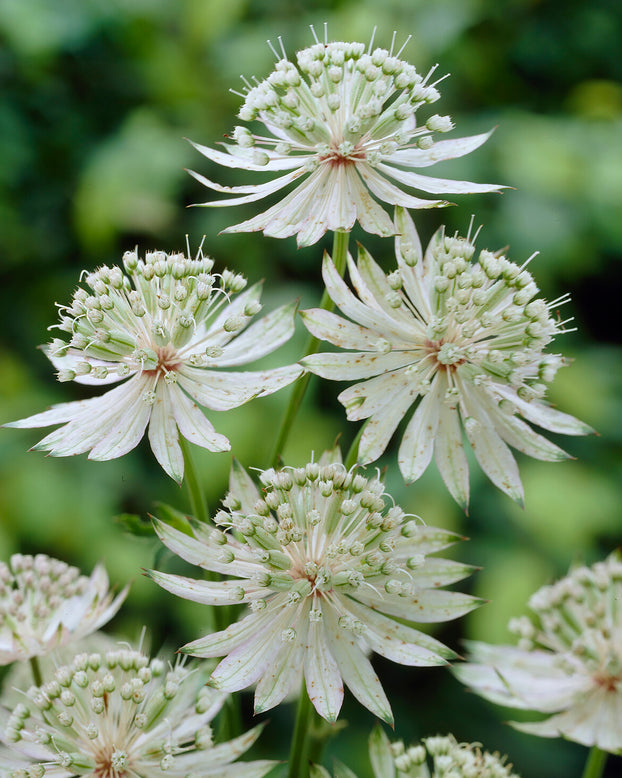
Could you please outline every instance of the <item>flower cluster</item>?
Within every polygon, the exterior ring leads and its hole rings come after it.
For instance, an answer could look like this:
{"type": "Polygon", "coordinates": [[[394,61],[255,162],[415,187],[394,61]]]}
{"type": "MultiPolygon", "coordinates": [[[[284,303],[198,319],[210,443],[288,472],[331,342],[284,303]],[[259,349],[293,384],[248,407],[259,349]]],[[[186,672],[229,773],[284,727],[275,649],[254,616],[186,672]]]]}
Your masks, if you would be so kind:
{"type": "Polygon", "coordinates": [[[220,275],[212,273],[213,261],[200,253],[195,260],[178,253],[150,252],[141,260],[135,251],[123,255],[124,269],[104,266],[85,276],[86,287],[77,288],[70,305],[62,307],[59,329],[68,335],[68,342],[57,337],[44,350],[58,371],[59,380],[98,386],[128,380],[98,398],[55,405],[49,410],[5,426],[36,427],[63,424],[34,447],[58,457],[88,452],[91,459],[106,460],[119,457],[138,445],[148,424],[152,451],[165,471],[178,482],[183,479],[184,463],[178,434],[210,451],[221,452],[231,448],[226,437],[216,432],[196,403],[216,412],[234,408],[257,396],[270,394],[293,381],[302,371],[296,366],[251,372],[222,371],[255,360],[275,350],[292,335],[295,304],[284,305],[251,325],[252,318],[261,310],[259,283],[244,291],[246,278],[226,270],[220,275]]]}
{"type": "MultiPolygon", "coordinates": [[[[420,744],[408,747],[401,741],[391,743],[382,729],[378,726],[371,734],[369,740],[369,754],[375,778],[520,778],[512,770],[512,766],[505,763],[507,758],[481,750],[479,744],[458,743],[453,735],[429,737],[424,739],[420,744]],[[429,769],[428,759],[432,765],[429,769]]],[[[330,778],[330,774],[323,767],[313,766],[310,778],[330,778]]],[[[356,778],[355,774],[343,765],[339,765],[339,771],[335,773],[336,778],[356,778]]]]}
{"type": "Polygon", "coordinates": [[[256,728],[229,742],[215,745],[209,723],[223,704],[223,695],[205,686],[205,671],[185,667],[182,662],[168,668],[162,660],[149,658],[140,651],[122,649],[113,651],[78,655],[71,664],[57,668],[54,679],[39,687],[32,687],[13,711],[4,730],[4,740],[8,747],[4,755],[3,774],[9,778],[41,778],[46,775],[69,777],[86,775],[104,778],[158,778],[163,775],[174,777],[261,778],[276,764],[266,761],[230,764],[253,744],[261,728],[256,728]]]}
{"type": "Polygon", "coordinates": [[[173,594],[207,604],[249,603],[251,612],[228,628],[184,646],[181,651],[203,657],[225,657],[211,676],[213,686],[233,692],[257,682],[254,705],[257,712],[272,708],[299,686],[303,673],[309,697],[320,715],[330,721],[336,720],[342,703],[344,681],[360,702],[385,721],[393,721],[389,703],[367,657],[370,650],[401,664],[420,666],[443,664],[456,655],[436,640],[402,622],[441,622],[465,614],[479,603],[476,597],[440,589],[469,575],[470,566],[428,556],[459,540],[455,534],[423,525],[391,503],[378,477],[367,478],[342,466],[337,451],[303,467],[262,472],[263,495],[239,464],[232,471],[229,496],[214,522],[225,530],[195,526],[193,538],[158,521],[155,528],[164,544],[187,561],[228,577],[222,582],[198,580],[152,571],[148,575],[173,594]]]}
{"type": "Polygon", "coordinates": [[[500,186],[434,178],[412,171],[469,153],[484,143],[490,134],[434,142],[434,135],[454,128],[449,116],[432,115],[419,127],[414,114],[422,107],[435,102],[440,96],[435,84],[430,82],[431,73],[424,77],[392,51],[351,42],[318,43],[297,53],[297,65],[287,59],[285,52],[267,79],[247,89],[239,117],[245,121],[259,120],[271,135],[254,135],[246,127],[237,127],[233,135],[234,144],[225,144],[226,153],[194,143],[196,148],[211,161],[229,168],[271,172],[290,171],[264,184],[234,187],[222,186],[192,171],[192,175],[211,190],[237,195],[233,198],[201,204],[212,207],[255,202],[303,179],[281,202],[255,217],[226,229],[225,232],[263,230],[266,235],[281,238],[296,234],[299,245],[312,245],[328,230],[350,230],[357,219],[365,231],[387,236],[396,233],[390,218],[374,199],[411,208],[427,208],[449,204],[442,200],[428,200],[413,196],[401,188],[422,190],[434,194],[489,192],[499,190],[500,186]]]}
{"type": "Polygon", "coordinates": [[[504,757],[481,750],[478,744],[458,743],[453,735],[424,738],[421,745],[406,748],[399,742],[391,745],[396,771],[396,778],[403,774],[403,778],[518,778],[504,757]],[[432,770],[427,769],[426,756],[431,760],[432,770]]]}
{"type": "Polygon", "coordinates": [[[322,271],[330,297],[348,319],[316,308],[302,313],[306,326],[313,335],[352,352],[316,354],[301,360],[305,367],[324,378],[335,380],[361,380],[338,395],[350,420],[368,419],[360,441],[359,461],[369,463],[381,456],[400,421],[413,405],[417,407],[405,430],[398,455],[400,468],[407,482],[421,477],[433,455],[450,493],[464,507],[468,506],[469,488],[467,459],[463,447],[463,429],[482,469],[497,486],[517,501],[523,501],[523,491],[516,462],[507,444],[539,460],[566,459],[566,453],[534,431],[524,420],[554,432],[575,435],[590,433],[590,427],[544,403],[546,386],[565,362],[561,356],[543,351],[565,324],[553,318],[552,311],[567,300],[566,296],[550,303],[536,297],[538,289],[530,273],[498,252],[482,251],[474,261],[475,246],[470,238],[450,237],[440,230],[423,253],[412,219],[403,209],[396,209],[396,224],[399,234],[396,240],[397,269],[386,275],[362,247],[356,265],[350,257],[348,265],[356,296],[343,281],[327,256],[322,271]]]}
{"type": "Polygon", "coordinates": [[[530,615],[510,621],[510,629],[520,636],[519,646],[496,646],[475,642],[470,644],[472,663],[455,666],[454,671],[458,678],[486,698],[500,705],[552,715],[540,722],[514,724],[518,729],[545,737],[563,737],[590,746],[594,745],[605,751],[622,753],[622,733],[619,713],[622,707],[622,558],[617,552],[591,567],[577,567],[555,584],[541,588],[529,601],[530,615]]]}
{"type": "Polygon", "coordinates": [[[102,565],[97,565],[90,577],[82,576],[79,570],[61,561],[41,554],[34,556],[14,554],[8,565],[0,561],[0,665],[43,655],[98,630],[116,614],[128,591],[128,586],[114,599],[109,591],[108,577],[102,565]]]}

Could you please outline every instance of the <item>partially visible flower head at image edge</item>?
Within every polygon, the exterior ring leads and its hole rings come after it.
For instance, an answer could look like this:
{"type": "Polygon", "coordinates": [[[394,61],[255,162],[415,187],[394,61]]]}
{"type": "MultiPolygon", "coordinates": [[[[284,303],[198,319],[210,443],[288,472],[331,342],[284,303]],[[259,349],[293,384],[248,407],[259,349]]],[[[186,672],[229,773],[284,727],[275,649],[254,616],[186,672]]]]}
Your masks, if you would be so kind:
{"type": "MultiPolygon", "coordinates": [[[[500,755],[483,750],[479,743],[459,743],[452,734],[444,736],[440,735],[424,738],[417,744],[406,746],[403,741],[391,742],[380,726],[376,726],[369,737],[369,756],[373,771],[374,778],[520,778],[512,769],[512,765],[507,763],[507,758],[500,755]]],[[[358,778],[355,774],[343,764],[339,764],[335,771],[335,778],[358,778]]],[[[312,765],[310,778],[331,778],[329,771],[319,765],[312,765]]]]}
{"type": "Polygon", "coordinates": [[[408,192],[413,189],[436,195],[498,192],[503,186],[437,178],[418,173],[414,170],[468,154],[483,144],[491,133],[436,142],[434,133],[445,133],[454,128],[450,116],[431,115],[418,127],[416,111],[439,100],[438,81],[432,81],[433,69],[424,77],[400,56],[409,39],[394,55],[395,36],[390,50],[375,48],[356,42],[319,42],[298,52],[295,63],[289,60],[282,43],[274,70],[265,80],[252,84],[246,80],[239,119],[263,123],[267,134],[255,133],[243,126],[235,127],[231,143],[224,143],[225,152],[194,143],[195,148],[212,162],[222,166],[254,172],[285,173],[267,182],[240,186],[223,186],[194,171],[189,173],[208,188],[234,197],[199,204],[214,207],[252,203],[294,184],[294,189],[275,205],[255,217],[226,228],[223,232],[263,231],[265,235],[281,239],[295,234],[300,247],[317,242],[326,231],[350,231],[357,220],[365,231],[384,236],[396,234],[392,220],[377,201],[413,209],[450,205],[447,201],[422,199],[408,192]]]}
{"type": "Polygon", "coordinates": [[[164,775],[177,778],[199,775],[206,778],[260,778],[269,772],[277,762],[264,760],[231,764],[255,742],[262,729],[261,725],[229,741],[215,744],[211,723],[227,696],[206,686],[207,669],[189,665],[182,659],[171,665],[159,658],[151,659],[141,651],[123,648],[104,652],[80,653],[68,664],[57,668],[52,679],[39,687],[31,687],[12,711],[3,732],[3,744],[0,748],[0,775],[4,778],[42,778],[46,776],[101,776],[107,778],[160,778],[164,775]]]}
{"type": "Polygon", "coordinates": [[[206,658],[225,657],[213,672],[209,683],[231,693],[255,684],[255,713],[271,709],[300,687],[304,677],[309,698],[320,715],[332,723],[338,718],[346,684],[357,700],[385,722],[394,722],[390,704],[367,655],[373,651],[392,661],[411,666],[440,666],[456,654],[436,639],[411,626],[411,622],[434,623],[456,619],[481,604],[479,598],[442,588],[471,574],[472,566],[431,555],[462,539],[454,533],[427,526],[393,504],[377,474],[370,477],[344,467],[338,448],[303,467],[264,470],[260,475],[262,492],[239,463],[234,463],[225,508],[214,516],[215,528],[196,522],[191,536],[157,520],[154,525],[163,544],[186,561],[226,577],[216,582],[149,570],[148,575],[161,586],[177,596],[208,605],[248,604],[250,612],[222,631],[210,634],[182,647],[181,652],[206,658]]]}
{"type": "Polygon", "coordinates": [[[526,266],[532,257],[520,266],[508,260],[502,251],[483,250],[475,257],[475,238],[447,235],[441,227],[424,252],[409,212],[397,207],[395,251],[397,268],[386,274],[361,245],[357,264],[349,256],[348,266],[354,292],[349,289],[326,254],[322,271],[328,294],[344,316],[319,309],[302,310],[303,323],[314,336],[347,351],[313,354],[300,361],[309,370],[328,380],[358,381],[338,395],[350,421],[367,420],[359,443],[358,458],[365,465],[383,454],[400,422],[414,405],[414,411],[405,429],[398,452],[399,467],[407,483],[416,480],[424,473],[433,457],[452,496],[466,510],[469,499],[469,468],[463,441],[463,430],[480,466],[495,485],[521,504],[524,496],[518,466],[509,446],[536,459],[556,461],[568,458],[567,453],[532,429],[529,422],[556,433],[583,435],[594,431],[587,425],[544,402],[547,385],[566,362],[561,355],[544,352],[556,336],[569,330],[552,313],[569,300],[567,294],[549,303],[537,296],[539,289],[526,266]]]}
{"type": "Polygon", "coordinates": [[[219,274],[212,272],[213,261],[200,251],[194,260],[181,253],[148,252],[142,260],[134,250],[124,254],[123,268],[103,266],[85,275],[84,286],[78,287],[69,306],[60,306],[60,322],[56,327],[68,339],[55,338],[43,351],[57,369],[57,379],[98,387],[124,382],[99,397],[55,405],[49,410],[4,426],[24,428],[63,425],[33,447],[58,457],[89,452],[89,459],[101,461],[120,457],[138,445],[148,425],[148,437],[154,455],[166,473],[179,482],[183,479],[184,459],[178,435],[213,452],[230,451],[229,439],[215,430],[198,405],[216,412],[235,408],[256,397],[268,395],[293,382],[303,371],[296,365],[257,371],[228,370],[268,355],[293,335],[296,303],[285,304],[253,323],[253,318],[262,310],[260,282],[246,289],[247,279],[226,269],[219,274]]]}
{"type": "Polygon", "coordinates": [[[40,553],[36,556],[13,554],[8,563],[0,562],[0,666],[43,656],[54,650],[68,645],[98,630],[116,614],[129,590],[129,585],[114,598],[110,591],[108,577],[102,564],[97,565],[89,577],[82,575],[79,569],[40,553]]]}
{"type": "Polygon", "coordinates": [[[453,667],[454,674],[474,691],[494,703],[516,709],[546,714],[544,720],[532,722],[510,722],[519,730],[543,737],[561,737],[611,753],[622,754],[622,557],[618,551],[590,567],[577,566],[558,582],[540,588],[530,599],[528,615],[512,619],[508,628],[519,637],[518,646],[468,642],[470,662],[453,667]]]}

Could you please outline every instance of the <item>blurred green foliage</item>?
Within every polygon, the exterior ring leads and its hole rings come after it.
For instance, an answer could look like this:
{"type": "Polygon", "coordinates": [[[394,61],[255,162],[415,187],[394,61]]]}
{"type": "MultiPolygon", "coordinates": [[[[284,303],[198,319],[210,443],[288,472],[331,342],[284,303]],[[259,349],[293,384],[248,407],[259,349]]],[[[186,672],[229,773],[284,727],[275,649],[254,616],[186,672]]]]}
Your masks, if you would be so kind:
{"type": "MultiPolygon", "coordinates": [[[[211,145],[235,126],[240,75],[264,77],[274,59],[265,41],[281,35],[288,53],[311,43],[310,23],[320,32],[327,21],[330,37],[368,40],[375,26],[380,45],[413,36],[404,55],[423,72],[439,62],[439,74],[449,73],[438,110],[452,114],[460,135],[498,127],[489,142],[475,154],[440,166],[437,174],[515,186],[500,196],[456,198],[459,208],[416,215],[425,241],[445,218],[450,229],[466,230],[472,213],[483,226],[478,245],[494,249],[510,244],[510,257],[520,262],[541,250],[531,267],[549,299],[569,290],[574,298],[562,316],[574,316],[578,332],[563,336],[560,346],[576,360],[558,376],[551,400],[592,424],[602,436],[560,441],[578,460],[556,465],[521,460],[528,505],[521,512],[473,469],[471,515],[465,518],[450,500],[433,469],[415,485],[406,488],[396,470],[395,449],[380,460],[397,503],[426,520],[472,537],[456,553],[484,569],[473,578],[473,591],[492,602],[443,632],[443,638],[458,647],[461,636],[505,642],[507,619],[521,613],[534,589],[564,572],[572,561],[594,561],[619,544],[622,536],[622,361],[618,313],[622,290],[622,83],[619,0],[279,0],[1,0],[0,5],[0,377],[0,423],[35,412],[52,403],[82,397],[80,386],[56,385],[49,365],[37,348],[56,319],[54,301],[67,302],[81,269],[118,261],[128,247],[175,249],[201,241],[219,263],[267,281],[266,310],[295,297],[308,306],[320,300],[320,246],[297,250],[293,239],[278,241],[255,234],[217,237],[218,230],[257,211],[253,207],[212,211],[184,206],[206,199],[205,191],[182,170],[191,166],[226,183],[240,183],[240,173],[213,171],[183,138],[211,145]]],[[[140,576],[140,568],[152,566],[158,546],[152,538],[127,535],[112,517],[123,514],[146,516],[161,500],[187,509],[185,494],[161,474],[145,444],[121,460],[99,464],[84,459],[48,459],[24,450],[41,437],[40,431],[3,431],[0,437],[0,556],[19,550],[53,554],[89,570],[101,558],[118,587],[134,578],[131,595],[114,628],[136,640],[146,619],[156,647],[164,640],[172,649],[198,636],[203,622],[200,606],[177,602],[140,576]]],[[[519,734],[500,724],[502,713],[465,692],[446,672],[407,670],[377,662],[395,708],[398,734],[406,739],[453,730],[458,738],[482,741],[487,748],[507,751],[522,776],[560,778],[579,774],[583,748],[519,734]]],[[[231,439],[235,455],[246,465],[265,467],[287,397],[287,390],[214,419],[217,428],[231,439]]],[[[340,387],[314,381],[286,453],[295,464],[331,445],[339,433],[347,446],[354,435],[335,399],[340,387]]],[[[328,748],[363,777],[370,775],[363,743],[373,718],[349,700],[343,713],[352,724],[328,748]]],[[[210,504],[216,507],[226,488],[230,457],[198,451],[196,457],[210,504]]],[[[292,711],[276,709],[262,745],[264,753],[283,755],[292,711]]],[[[391,265],[392,243],[357,233],[381,263],[391,265]]],[[[297,360],[306,338],[300,327],[295,338],[274,357],[272,364],[297,360]]]]}

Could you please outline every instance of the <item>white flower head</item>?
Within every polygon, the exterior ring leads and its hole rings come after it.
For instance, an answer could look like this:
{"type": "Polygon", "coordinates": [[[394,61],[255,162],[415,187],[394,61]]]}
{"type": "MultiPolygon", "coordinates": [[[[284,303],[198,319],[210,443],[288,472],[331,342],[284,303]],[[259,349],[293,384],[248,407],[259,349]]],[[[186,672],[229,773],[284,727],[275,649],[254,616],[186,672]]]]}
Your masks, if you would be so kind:
{"type": "Polygon", "coordinates": [[[448,205],[447,201],[422,199],[407,192],[411,188],[438,195],[500,191],[501,186],[433,178],[413,171],[472,152],[486,141],[491,133],[435,142],[435,133],[445,133],[454,127],[449,117],[434,114],[418,127],[415,113],[441,97],[430,75],[422,77],[413,66],[400,59],[400,53],[353,42],[319,42],[297,53],[297,64],[289,60],[284,50],[278,55],[274,71],[262,82],[247,85],[239,117],[244,121],[258,120],[269,134],[254,134],[245,127],[237,127],[233,135],[234,144],[225,144],[225,152],[193,144],[209,160],[226,167],[258,172],[288,172],[266,183],[234,187],[222,186],[191,170],[196,179],[214,191],[236,195],[232,198],[201,203],[206,206],[223,206],[255,202],[292,184],[297,185],[284,199],[258,216],[228,228],[223,232],[263,230],[265,235],[280,238],[296,235],[299,246],[316,243],[327,230],[350,230],[357,219],[363,230],[385,236],[396,234],[390,217],[376,200],[409,208],[427,208],[448,205]]]}
{"type": "Polygon", "coordinates": [[[41,656],[95,632],[116,614],[128,592],[128,586],[115,598],[111,594],[107,575],[103,565],[97,565],[89,577],[82,575],[78,569],[56,559],[40,554],[34,556],[13,554],[8,565],[0,561],[0,666],[41,656]]]}
{"type": "Polygon", "coordinates": [[[399,450],[399,465],[404,478],[411,483],[422,475],[433,457],[452,496],[466,509],[469,496],[468,464],[462,441],[464,431],[479,464],[495,485],[520,503],[524,496],[516,462],[509,445],[534,458],[553,461],[569,456],[530,427],[527,421],[557,433],[580,435],[593,431],[586,425],[543,402],[546,386],[565,362],[558,354],[546,354],[545,348],[564,327],[552,314],[568,297],[548,303],[536,297],[538,289],[529,271],[505,258],[500,252],[481,251],[475,260],[473,240],[447,236],[441,228],[424,253],[409,213],[397,208],[396,270],[386,275],[362,246],[356,265],[349,256],[348,265],[355,295],[337,273],[329,257],[325,257],[323,273],[327,291],[346,318],[318,309],[301,312],[311,334],[350,352],[316,354],[301,360],[304,367],[329,380],[359,381],[338,395],[350,421],[368,419],[359,444],[359,462],[374,462],[384,451],[402,418],[415,405],[415,410],[405,430],[399,450]]]}
{"type": "Polygon", "coordinates": [[[174,552],[191,563],[228,577],[221,583],[150,571],[149,575],[161,586],[180,597],[211,605],[248,602],[251,612],[228,628],[184,646],[181,651],[203,657],[224,657],[211,676],[213,686],[232,692],[256,683],[255,710],[259,712],[272,708],[300,686],[303,674],[309,696],[320,716],[335,722],[341,708],[344,682],[359,701],[384,721],[393,721],[389,702],[367,657],[370,650],[404,665],[429,666],[444,664],[456,655],[440,642],[402,622],[440,622],[459,617],[480,603],[476,598],[440,588],[470,575],[470,566],[428,556],[459,540],[455,534],[423,525],[392,504],[379,479],[345,469],[336,451],[301,468],[264,471],[261,476],[262,494],[240,465],[234,465],[226,508],[213,519],[223,530],[196,525],[194,538],[156,521],[156,529],[162,541],[174,552]]]}
{"type": "Polygon", "coordinates": [[[212,411],[230,410],[257,396],[268,395],[295,380],[303,370],[295,365],[270,370],[247,372],[222,370],[251,362],[275,350],[292,336],[295,304],[285,305],[251,324],[252,319],[260,310],[261,283],[244,290],[247,279],[226,269],[222,274],[212,273],[213,261],[200,252],[195,259],[159,251],[147,253],[143,260],[133,251],[123,255],[124,269],[104,266],[85,276],[85,284],[75,291],[71,305],[61,307],[59,330],[67,335],[68,341],[56,338],[44,350],[57,369],[59,380],[97,386],[124,382],[100,397],[56,405],[47,411],[4,426],[37,427],[63,424],[34,447],[58,457],[89,452],[89,459],[107,460],[122,456],[138,444],[148,424],[150,446],[163,469],[178,482],[183,478],[184,463],[178,435],[215,453],[230,450],[229,441],[206,419],[198,404],[212,411]]]}
{"type": "MultiPolygon", "coordinates": [[[[478,743],[459,743],[453,735],[429,737],[415,745],[407,746],[401,741],[391,742],[381,727],[377,726],[372,732],[369,739],[369,752],[374,778],[519,778],[507,761],[497,753],[482,751],[478,743]]],[[[356,778],[356,775],[340,763],[335,771],[335,778],[356,778]]],[[[310,778],[330,778],[330,774],[325,768],[315,765],[311,769],[310,778]]]]}
{"type": "Polygon", "coordinates": [[[2,775],[8,778],[42,778],[47,775],[68,778],[87,775],[105,778],[160,778],[165,775],[174,778],[262,778],[276,763],[265,761],[230,764],[248,749],[259,736],[260,726],[231,741],[214,745],[210,722],[222,705],[225,696],[205,686],[206,673],[199,669],[190,669],[181,662],[172,667],[139,651],[122,649],[103,653],[85,653],[77,655],[71,664],[58,668],[53,679],[38,687],[31,687],[13,711],[3,732],[3,740],[14,754],[2,775]]]}
{"type": "Polygon", "coordinates": [[[453,671],[459,679],[485,698],[501,705],[550,715],[545,720],[533,723],[512,723],[520,730],[544,737],[561,737],[610,752],[622,753],[622,730],[620,723],[622,700],[622,557],[615,553],[591,567],[577,567],[555,584],[541,588],[529,601],[530,615],[510,621],[510,629],[520,636],[518,647],[474,642],[469,644],[471,663],[456,666],[453,671]]]}

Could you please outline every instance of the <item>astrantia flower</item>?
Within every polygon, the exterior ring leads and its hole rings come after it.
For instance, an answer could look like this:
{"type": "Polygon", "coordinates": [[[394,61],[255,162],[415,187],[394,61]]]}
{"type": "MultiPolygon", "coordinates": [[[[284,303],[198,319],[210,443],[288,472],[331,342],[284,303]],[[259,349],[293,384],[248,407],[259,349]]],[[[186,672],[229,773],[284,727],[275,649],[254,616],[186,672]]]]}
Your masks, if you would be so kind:
{"type": "Polygon", "coordinates": [[[248,603],[252,612],[228,628],[186,645],[180,650],[201,657],[225,657],[211,676],[213,686],[232,692],[256,683],[255,706],[257,712],[274,707],[290,692],[299,688],[303,674],[311,701],[321,716],[334,722],[342,705],[344,681],[360,702],[385,721],[393,720],[389,703],[366,655],[371,650],[401,664],[422,666],[443,664],[455,654],[436,640],[395,619],[411,622],[437,622],[455,618],[477,606],[477,599],[460,593],[444,591],[439,587],[463,579],[472,570],[469,566],[426,556],[453,544],[459,537],[443,530],[426,527],[393,505],[377,477],[368,478],[345,469],[335,455],[304,467],[262,472],[263,496],[239,464],[232,472],[227,508],[216,515],[214,522],[225,530],[196,526],[193,538],[157,521],[156,529],[161,539],[175,553],[201,568],[232,577],[218,583],[152,571],[148,573],[157,583],[178,596],[211,605],[248,603]]]}
{"type": "MultiPolygon", "coordinates": [[[[378,726],[372,733],[369,740],[369,754],[375,778],[519,778],[506,763],[507,758],[481,750],[479,744],[458,743],[453,735],[431,737],[423,739],[422,743],[406,748],[401,740],[391,743],[382,729],[378,726]]],[[[330,774],[323,768],[314,766],[311,771],[311,778],[330,778],[330,774]]],[[[340,772],[334,774],[340,778],[357,778],[350,770],[340,765],[340,772]]]]}
{"type": "Polygon", "coordinates": [[[53,650],[92,633],[104,625],[116,614],[128,591],[128,586],[114,599],[109,590],[108,578],[103,565],[97,565],[89,578],[80,574],[79,570],[61,561],[41,554],[34,557],[15,553],[8,564],[0,562],[0,665],[44,655],[53,650]]]}
{"type": "Polygon", "coordinates": [[[257,396],[270,394],[293,381],[302,371],[297,365],[255,372],[222,371],[255,360],[275,350],[292,335],[295,304],[284,305],[248,327],[252,319],[260,310],[260,283],[237,295],[246,285],[245,278],[226,270],[220,275],[212,274],[213,261],[200,253],[195,260],[181,254],[147,253],[143,261],[135,252],[126,252],[123,259],[125,274],[120,267],[102,267],[85,277],[87,289],[78,287],[70,306],[62,307],[59,329],[69,335],[69,343],[56,338],[44,351],[58,370],[58,380],[98,386],[128,380],[100,397],[53,406],[50,410],[5,426],[36,427],[64,424],[34,447],[59,457],[90,451],[89,459],[107,460],[121,456],[137,446],[148,424],[150,446],[163,469],[179,482],[183,477],[184,464],[178,434],[213,452],[230,450],[228,438],[216,432],[196,404],[218,412],[234,408],[257,396]]]}
{"type": "Polygon", "coordinates": [[[520,730],[545,737],[562,737],[610,752],[622,753],[622,558],[616,553],[591,567],[577,567],[557,583],[541,588],[529,601],[530,615],[510,621],[510,629],[520,636],[518,647],[506,645],[495,646],[477,642],[469,644],[472,663],[457,666],[454,670],[457,677],[479,694],[500,705],[552,715],[540,722],[513,724],[520,730]]]}
{"type": "Polygon", "coordinates": [[[254,135],[246,127],[237,127],[233,135],[234,144],[224,144],[227,153],[196,144],[196,148],[211,161],[230,168],[267,172],[290,171],[266,183],[234,187],[222,186],[191,170],[192,175],[210,189],[239,196],[201,205],[222,206],[254,202],[297,182],[295,189],[280,202],[259,215],[225,230],[229,232],[263,230],[266,235],[279,238],[297,235],[298,245],[312,245],[328,230],[350,230],[357,219],[364,230],[386,236],[396,233],[390,218],[376,200],[409,208],[427,208],[449,204],[445,201],[421,199],[403,190],[416,189],[437,195],[498,191],[500,186],[434,178],[413,171],[435,163],[465,155],[484,144],[490,133],[434,143],[433,134],[454,128],[449,116],[430,115],[422,126],[417,126],[415,115],[418,109],[436,101],[440,96],[428,73],[424,79],[414,67],[387,50],[350,42],[318,43],[297,53],[297,66],[283,55],[268,78],[255,85],[248,84],[239,116],[243,121],[259,120],[270,134],[254,135]]]}
{"type": "Polygon", "coordinates": [[[95,778],[175,778],[261,778],[276,764],[266,761],[230,764],[253,744],[262,728],[256,728],[231,741],[214,746],[209,723],[222,705],[223,695],[205,686],[206,672],[182,666],[168,667],[159,659],[151,660],[139,651],[123,649],[110,652],[78,655],[70,665],[58,668],[54,678],[40,687],[32,687],[13,711],[3,732],[3,738],[14,754],[14,764],[3,764],[3,775],[13,778],[52,775],[61,778],[88,776],[95,778]]]}
{"type": "Polygon", "coordinates": [[[551,303],[535,298],[538,290],[529,271],[507,260],[500,252],[481,251],[473,262],[475,247],[470,239],[446,236],[442,229],[435,235],[424,255],[413,223],[407,212],[397,209],[396,226],[400,234],[396,240],[397,269],[386,275],[362,247],[356,264],[349,258],[350,276],[358,297],[345,285],[327,256],[322,270],[328,293],[347,319],[320,309],[304,311],[303,319],[312,335],[353,352],[317,354],[301,360],[305,367],[324,378],[343,381],[362,380],[338,395],[350,421],[368,419],[359,446],[359,462],[368,463],[380,457],[401,420],[414,404],[416,409],[406,428],[399,451],[399,467],[407,482],[421,477],[433,455],[452,497],[466,508],[469,490],[467,458],[463,448],[463,429],[482,469],[498,487],[519,502],[524,495],[515,459],[507,444],[535,458],[555,461],[569,456],[532,429],[523,419],[553,432],[575,435],[591,433],[591,428],[543,402],[546,387],[564,361],[560,355],[543,353],[545,348],[564,327],[550,312],[568,300],[565,296],[551,303]]]}

